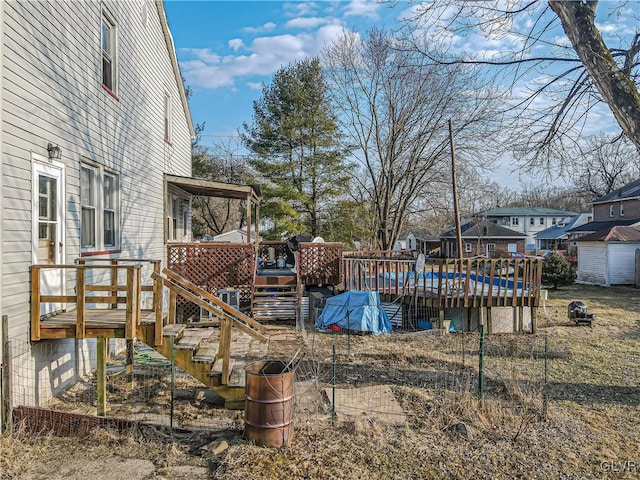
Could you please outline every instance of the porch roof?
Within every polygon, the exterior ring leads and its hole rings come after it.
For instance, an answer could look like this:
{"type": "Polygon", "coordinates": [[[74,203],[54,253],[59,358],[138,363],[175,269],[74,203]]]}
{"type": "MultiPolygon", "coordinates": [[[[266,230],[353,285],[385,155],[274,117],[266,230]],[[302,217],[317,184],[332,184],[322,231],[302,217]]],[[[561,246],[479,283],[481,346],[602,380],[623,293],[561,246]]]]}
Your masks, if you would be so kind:
{"type": "Polygon", "coordinates": [[[165,182],[170,185],[173,185],[193,195],[244,200],[249,199],[254,203],[259,203],[261,197],[261,192],[259,187],[255,185],[247,185],[218,182],[197,178],[180,176],[165,174],[165,182]]]}

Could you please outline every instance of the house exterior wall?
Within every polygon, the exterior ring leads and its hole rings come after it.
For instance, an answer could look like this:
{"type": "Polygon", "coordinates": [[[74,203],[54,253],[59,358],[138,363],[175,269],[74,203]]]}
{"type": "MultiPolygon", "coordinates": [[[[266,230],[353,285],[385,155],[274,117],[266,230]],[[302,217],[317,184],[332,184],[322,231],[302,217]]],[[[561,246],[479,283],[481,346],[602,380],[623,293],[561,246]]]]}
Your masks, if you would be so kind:
{"type": "MultiPolygon", "coordinates": [[[[120,180],[120,249],[111,256],[164,259],[164,172],[189,177],[191,170],[189,122],[182,104],[179,80],[175,76],[157,7],[154,1],[130,2],[108,0],[101,2],[3,2],[2,135],[2,312],[9,316],[9,336],[21,343],[29,339],[30,269],[32,262],[32,217],[34,184],[32,178],[34,159],[46,159],[48,142],[61,147],[65,175],[62,180],[65,191],[63,252],[67,264],[80,256],[80,163],[85,160],[117,173],[120,180]],[[102,87],[101,25],[104,8],[116,27],[116,84],[113,95],[102,87]],[[166,93],[171,97],[171,143],[164,141],[164,110],[166,93]]],[[[85,342],[61,342],[54,354],[62,357],[84,355],[85,342]]],[[[22,361],[41,365],[43,356],[53,351],[35,343],[22,361]]],[[[65,289],[72,293],[74,279],[68,276],[65,289]]],[[[41,402],[48,393],[36,396],[41,402]]]]}
{"type": "Polygon", "coordinates": [[[550,216],[544,215],[523,215],[519,216],[487,216],[486,219],[499,225],[510,229],[516,232],[521,233],[527,236],[525,240],[526,245],[535,245],[535,235],[540,232],[555,225],[562,219],[567,220],[567,217],[555,215],[550,216]],[[533,220],[533,226],[531,223],[533,220]]]}
{"type": "MultiPolygon", "coordinates": [[[[507,257],[509,252],[513,250],[511,246],[515,244],[516,252],[525,254],[525,246],[524,239],[520,238],[516,239],[499,238],[489,239],[485,238],[479,243],[477,239],[469,238],[462,238],[463,248],[463,254],[462,258],[468,258],[478,256],[483,256],[487,255],[487,244],[494,244],[496,251],[501,252],[503,257],[507,257]]],[[[458,257],[457,252],[457,243],[456,239],[450,238],[442,238],[441,251],[443,256],[449,258],[458,257]]]]}
{"type": "Polygon", "coordinates": [[[615,201],[599,204],[593,204],[593,211],[594,221],[610,221],[640,218],[640,199],[627,199],[625,200],[615,201]],[[623,204],[623,215],[620,215],[620,205],[623,204]],[[611,215],[610,207],[613,206],[613,215],[611,215]]]}
{"type": "Polygon", "coordinates": [[[577,282],[605,286],[611,285],[608,278],[608,250],[604,242],[578,242],[578,261],[577,282]]]}

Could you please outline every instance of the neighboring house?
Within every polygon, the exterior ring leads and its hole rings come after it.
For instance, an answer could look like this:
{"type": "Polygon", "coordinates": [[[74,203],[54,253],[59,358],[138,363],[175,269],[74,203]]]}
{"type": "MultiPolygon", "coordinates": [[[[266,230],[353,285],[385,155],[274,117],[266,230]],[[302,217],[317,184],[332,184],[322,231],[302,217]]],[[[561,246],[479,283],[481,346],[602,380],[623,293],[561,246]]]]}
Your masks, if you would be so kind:
{"type": "MultiPolygon", "coordinates": [[[[20,353],[12,359],[16,369],[30,369],[37,374],[30,384],[14,391],[16,403],[43,404],[55,391],[62,389],[92,368],[89,353],[95,345],[95,339],[47,341],[29,344],[30,270],[31,264],[72,264],[77,258],[165,258],[165,240],[188,240],[190,229],[190,194],[165,180],[165,174],[191,175],[191,139],[194,133],[180,72],[162,2],[105,0],[101,2],[15,1],[0,4],[2,138],[1,151],[0,314],[8,316],[8,336],[20,353]]],[[[41,294],[73,295],[75,279],[71,269],[52,269],[43,277],[41,294]]],[[[46,304],[44,313],[56,310],[56,304],[46,304]]]]}
{"type": "Polygon", "coordinates": [[[417,251],[418,253],[429,254],[431,251],[440,247],[440,238],[429,234],[421,229],[411,229],[407,234],[405,238],[406,246],[407,250],[417,251]]]}
{"type": "MultiPolygon", "coordinates": [[[[498,253],[505,257],[510,253],[525,253],[525,235],[501,226],[489,221],[480,221],[473,223],[468,223],[462,226],[463,257],[486,256],[491,257],[498,253]]],[[[441,238],[441,253],[444,258],[459,258],[457,244],[456,232],[454,228],[443,234],[441,238]]]]}
{"type": "Polygon", "coordinates": [[[223,233],[214,237],[213,241],[218,242],[240,243],[244,244],[249,243],[255,243],[255,235],[251,235],[250,240],[247,240],[247,233],[246,229],[237,229],[227,232],[223,233]]]}
{"type": "Polygon", "coordinates": [[[535,236],[536,242],[536,250],[567,250],[569,247],[569,230],[585,224],[592,220],[592,214],[588,213],[581,213],[569,219],[569,221],[565,223],[564,221],[559,222],[554,226],[537,233],[535,236]]]}
{"type": "Polygon", "coordinates": [[[635,251],[640,248],[640,227],[620,226],[613,226],[582,237],[577,240],[578,250],[578,261],[577,282],[603,286],[635,284],[635,251]]]}
{"type": "Polygon", "coordinates": [[[569,232],[570,239],[574,240],[588,234],[615,226],[631,226],[640,224],[640,178],[610,193],[596,199],[592,203],[592,211],[593,217],[592,221],[577,227],[571,229],[569,232]]]}
{"type": "Polygon", "coordinates": [[[525,235],[525,249],[535,249],[535,235],[540,232],[561,223],[567,223],[570,218],[579,215],[574,212],[538,207],[499,207],[492,209],[476,213],[476,217],[489,221],[525,235]]]}

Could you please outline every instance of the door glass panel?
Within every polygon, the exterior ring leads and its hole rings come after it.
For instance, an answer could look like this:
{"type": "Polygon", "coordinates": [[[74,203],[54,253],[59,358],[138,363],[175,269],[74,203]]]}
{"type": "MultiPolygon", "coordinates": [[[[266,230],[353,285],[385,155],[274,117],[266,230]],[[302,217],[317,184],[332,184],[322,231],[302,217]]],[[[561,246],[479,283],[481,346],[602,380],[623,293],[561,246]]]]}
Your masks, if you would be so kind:
{"type": "Polygon", "coordinates": [[[38,181],[38,238],[37,259],[38,263],[47,264],[55,263],[56,259],[57,231],[57,179],[39,174],[38,181]]]}

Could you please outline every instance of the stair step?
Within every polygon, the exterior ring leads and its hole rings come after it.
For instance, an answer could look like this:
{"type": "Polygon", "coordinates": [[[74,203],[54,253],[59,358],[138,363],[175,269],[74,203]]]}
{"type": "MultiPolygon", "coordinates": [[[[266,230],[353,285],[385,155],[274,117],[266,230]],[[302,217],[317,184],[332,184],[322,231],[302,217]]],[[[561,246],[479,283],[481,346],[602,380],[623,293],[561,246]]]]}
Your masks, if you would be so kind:
{"type": "Polygon", "coordinates": [[[209,338],[214,332],[213,328],[191,328],[184,331],[181,339],[176,343],[175,348],[177,349],[192,350],[196,350],[204,339],[209,338]]]}
{"type": "Polygon", "coordinates": [[[196,363],[213,363],[219,348],[219,342],[209,342],[207,343],[202,343],[192,357],[192,361],[196,363]]]}
{"type": "Polygon", "coordinates": [[[178,340],[182,335],[185,328],[185,324],[169,324],[164,326],[162,330],[163,334],[163,337],[173,337],[178,340]]]}
{"type": "Polygon", "coordinates": [[[229,386],[236,386],[240,387],[246,385],[246,359],[236,359],[236,361],[230,375],[229,382],[228,381],[229,386]]]}
{"type": "MultiPolygon", "coordinates": [[[[216,376],[221,377],[222,373],[223,363],[223,358],[219,358],[215,360],[213,364],[209,375],[212,376],[216,376]]],[[[231,372],[235,363],[235,360],[232,356],[229,360],[229,372],[231,372]]]]}

